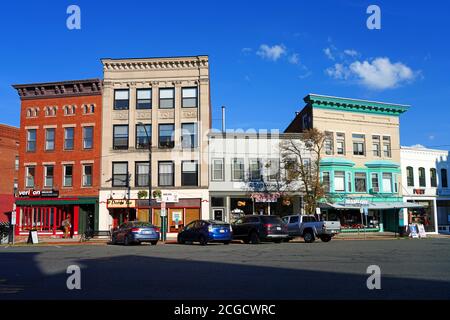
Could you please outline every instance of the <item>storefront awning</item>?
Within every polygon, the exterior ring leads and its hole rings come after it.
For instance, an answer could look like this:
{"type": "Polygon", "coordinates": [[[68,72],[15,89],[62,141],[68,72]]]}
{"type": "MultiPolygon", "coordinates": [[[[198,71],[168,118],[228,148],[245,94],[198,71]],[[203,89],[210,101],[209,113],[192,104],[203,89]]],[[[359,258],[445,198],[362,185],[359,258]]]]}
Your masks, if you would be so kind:
{"type": "Polygon", "coordinates": [[[370,202],[364,206],[356,204],[334,203],[319,203],[319,207],[324,209],[331,208],[341,210],[349,209],[358,210],[363,207],[367,207],[370,210],[386,210],[393,209],[412,208],[410,209],[417,208],[423,208],[423,206],[419,204],[407,202],[370,202]]]}

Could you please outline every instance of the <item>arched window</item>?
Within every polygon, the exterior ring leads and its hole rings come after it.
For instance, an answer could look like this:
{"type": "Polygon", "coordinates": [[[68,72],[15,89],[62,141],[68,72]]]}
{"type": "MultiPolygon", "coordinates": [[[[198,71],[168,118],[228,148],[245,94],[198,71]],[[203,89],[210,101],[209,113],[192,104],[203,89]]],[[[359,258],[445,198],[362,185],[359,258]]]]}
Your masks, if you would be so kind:
{"type": "Polygon", "coordinates": [[[75,104],[74,106],[73,104],[71,107],[71,114],[75,114],[76,108],[75,104]]]}
{"type": "Polygon", "coordinates": [[[89,112],[88,107],[87,105],[83,105],[83,113],[86,114],[89,112]]]}
{"type": "Polygon", "coordinates": [[[430,171],[430,181],[431,187],[437,187],[437,177],[436,170],[435,168],[431,168],[430,171]]]}
{"type": "Polygon", "coordinates": [[[422,187],[426,187],[426,183],[425,168],[421,167],[419,169],[419,186],[422,187]]]}
{"type": "Polygon", "coordinates": [[[32,110],[33,109],[28,108],[27,111],[27,117],[32,117],[32,113],[33,115],[32,110]]]}
{"type": "Polygon", "coordinates": [[[90,106],[90,113],[94,113],[95,111],[95,106],[96,105],[92,104],[90,106]]]}
{"type": "Polygon", "coordinates": [[[409,166],[409,167],[406,168],[407,178],[407,186],[409,187],[413,187],[414,185],[414,172],[413,168],[409,166]]]}
{"type": "Polygon", "coordinates": [[[447,169],[441,169],[441,180],[442,188],[448,188],[448,182],[447,169]]]}

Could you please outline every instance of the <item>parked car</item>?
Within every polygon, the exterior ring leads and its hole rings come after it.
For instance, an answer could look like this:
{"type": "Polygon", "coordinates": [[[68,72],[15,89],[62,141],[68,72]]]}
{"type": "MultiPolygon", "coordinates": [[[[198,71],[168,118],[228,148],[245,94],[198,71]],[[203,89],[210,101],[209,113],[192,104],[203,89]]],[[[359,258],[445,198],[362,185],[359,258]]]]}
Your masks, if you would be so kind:
{"type": "Polygon", "coordinates": [[[328,242],[336,235],[340,232],[341,226],[339,221],[318,221],[314,215],[292,215],[283,217],[283,221],[287,226],[290,239],[292,239],[295,237],[302,237],[306,243],[310,243],[314,242],[316,238],[320,238],[324,242],[328,242]]]}
{"type": "Polygon", "coordinates": [[[198,242],[202,245],[205,245],[209,242],[221,242],[227,245],[232,241],[233,237],[233,230],[230,224],[221,221],[207,220],[197,220],[192,222],[187,225],[180,231],[178,235],[177,240],[179,244],[184,244],[187,242],[198,242]]]}
{"type": "Polygon", "coordinates": [[[242,240],[245,243],[257,244],[263,241],[272,241],[278,243],[282,242],[285,239],[289,238],[287,227],[283,222],[280,217],[271,215],[248,215],[239,219],[232,225],[233,229],[233,235],[234,239],[242,240]]]}
{"type": "Polygon", "coordinates": [[[111,244],[123,243],[125,245],[129,245],[135,243],[149,242],[153,245],[156,245],[160,237],[160,232],[159,228],[150,223],[135,221],[124,223],[121,226],[113,230],[111,237],[111,244]]]}

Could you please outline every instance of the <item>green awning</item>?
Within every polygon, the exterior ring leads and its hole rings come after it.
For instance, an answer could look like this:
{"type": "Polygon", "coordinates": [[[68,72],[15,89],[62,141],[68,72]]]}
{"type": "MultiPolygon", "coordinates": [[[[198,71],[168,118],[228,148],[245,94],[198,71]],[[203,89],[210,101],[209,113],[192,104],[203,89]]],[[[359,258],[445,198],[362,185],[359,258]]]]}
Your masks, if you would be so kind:
{"type": "Polygon", "coordinates": [[[95,204],[98,202],[98,198],[81,198],[77,199],[55,199],[51,200],[47,199],[29,199],[19,200],[21,199],[16,200],[16,206],[48,206],[69,205],[73,205],[78,204],[76,205],[89,204],[95,204]]]}

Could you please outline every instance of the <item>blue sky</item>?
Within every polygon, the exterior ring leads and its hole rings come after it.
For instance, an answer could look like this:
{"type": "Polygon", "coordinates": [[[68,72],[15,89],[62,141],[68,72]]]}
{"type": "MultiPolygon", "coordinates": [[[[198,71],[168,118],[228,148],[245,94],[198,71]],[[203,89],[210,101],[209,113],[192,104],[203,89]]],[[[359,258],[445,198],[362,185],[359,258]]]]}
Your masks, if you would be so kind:
{"type": "Polygon", "coordinates": [[[213,126],[220,127],[220,105],[227,105],[227,128],[275,128],[284,129],[303,105],[303,97],[309,93],[314,93],[408,104],[413,107],[401,118],[401,145],[421,144],[450,150],[450,91],[449,26],[450,4],[446,1],[428,1],[420,3],[411,1],[252,1],[145,1],[129,0],[125,2],[105,1],[48,1],[5,1],[0,8],[0,21],[2,49],[0,53],[2,64],[0,75],[0,123],[19,125],[20,100],[10,84],[102,77],[101,58],[169,56],[206,54],[210,56],[213,126]],[[66,9],[71,3],[81,7],[81,30],[67,30],[66,25],[66,9]],[[367,7],[376,3],[381,9],[381,30],[370,30],[366,27],[367,7]]]}

